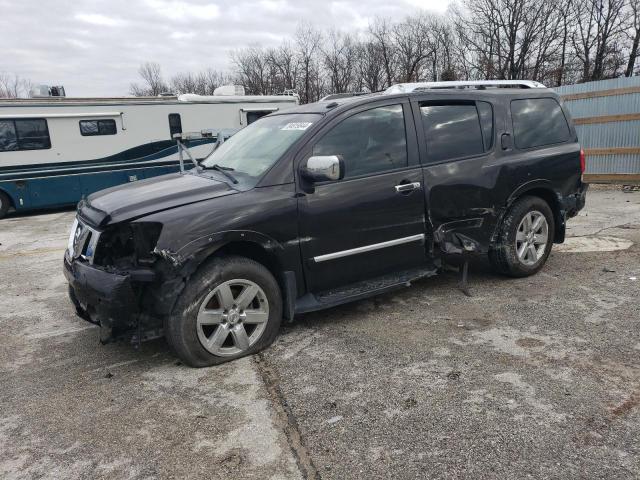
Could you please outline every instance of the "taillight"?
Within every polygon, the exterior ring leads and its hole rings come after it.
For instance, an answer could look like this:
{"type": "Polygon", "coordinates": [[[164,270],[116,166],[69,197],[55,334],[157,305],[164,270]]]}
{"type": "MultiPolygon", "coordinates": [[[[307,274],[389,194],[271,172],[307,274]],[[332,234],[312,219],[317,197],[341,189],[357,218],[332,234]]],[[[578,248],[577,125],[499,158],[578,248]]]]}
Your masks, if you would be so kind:
{"type": "Polygon", "coordinates": [[[585,157],[585,153],[584,149],[581,149],[580,152],[580,165],[581,173],[584,173],[585,171],[586,166],[585,157]]]}

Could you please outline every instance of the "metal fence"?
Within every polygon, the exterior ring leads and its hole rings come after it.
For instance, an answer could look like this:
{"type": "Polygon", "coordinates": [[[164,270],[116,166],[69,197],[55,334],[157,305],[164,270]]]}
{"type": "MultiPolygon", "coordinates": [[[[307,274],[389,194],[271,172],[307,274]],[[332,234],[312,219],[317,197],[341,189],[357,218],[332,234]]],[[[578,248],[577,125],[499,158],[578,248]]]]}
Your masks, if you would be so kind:
{"type": "Polygon", "coordinates": [[[640,76],[592,82],[555,88],[556,92],[562,97],[573,118],[579,138],[587,157],[585,180],[593,182],[640,183],[640,76]]]}

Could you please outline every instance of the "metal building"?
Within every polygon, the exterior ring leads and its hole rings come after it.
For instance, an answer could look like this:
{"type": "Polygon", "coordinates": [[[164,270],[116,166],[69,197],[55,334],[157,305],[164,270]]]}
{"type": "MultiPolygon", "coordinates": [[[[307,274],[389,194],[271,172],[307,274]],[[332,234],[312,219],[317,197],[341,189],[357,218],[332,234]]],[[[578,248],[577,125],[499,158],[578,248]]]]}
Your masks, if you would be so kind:
{"type": "Polygon", "coordinates": [[[630,184],[640,184],[640,76],[614,79],[559,87],[554,89],[563,99],[573,118],[579,138],[587,156],[585,178],[589,182],[610,182],[630,184]]]}

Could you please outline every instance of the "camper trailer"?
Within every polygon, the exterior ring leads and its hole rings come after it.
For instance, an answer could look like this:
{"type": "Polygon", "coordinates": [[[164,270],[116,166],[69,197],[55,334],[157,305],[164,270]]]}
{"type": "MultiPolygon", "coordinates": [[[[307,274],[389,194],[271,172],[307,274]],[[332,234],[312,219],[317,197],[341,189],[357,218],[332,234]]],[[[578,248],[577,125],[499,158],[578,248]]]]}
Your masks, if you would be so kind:
{"type": "MultiPolygon", "coordinates": [[[[249,96],[236,86],[220,87],[211,97],[189,94],[177,96],[104,98],[75,98],[60,96],[42,96],[28,99],[0,100],[0,219],[12,207],[18,211],[62,206],[76,203],[86,195],[111,186],[178,171],[179,157],[175,136],[183,132],[199,132],[203,130],[233,132],[272,112],[285,110],[299,104],[296,95],[249,96]]],[[[210,135],[186,143],[195,159],[202,159],[210,153],[217,138],[210,135]]]]}

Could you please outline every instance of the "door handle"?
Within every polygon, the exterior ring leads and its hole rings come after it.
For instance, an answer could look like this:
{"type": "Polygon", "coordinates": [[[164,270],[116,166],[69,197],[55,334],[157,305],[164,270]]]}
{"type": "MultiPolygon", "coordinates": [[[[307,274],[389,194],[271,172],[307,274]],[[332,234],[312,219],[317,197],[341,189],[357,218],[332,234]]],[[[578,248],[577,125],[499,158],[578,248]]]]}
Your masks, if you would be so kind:
{"type": "Polygon", "coordinates": [[[419,189],[421,186],[420,182],[412,182],[414,183],[410,183],[400,184],[395,186],[395,189],[397,193],[404,193],[419,189]]]}

